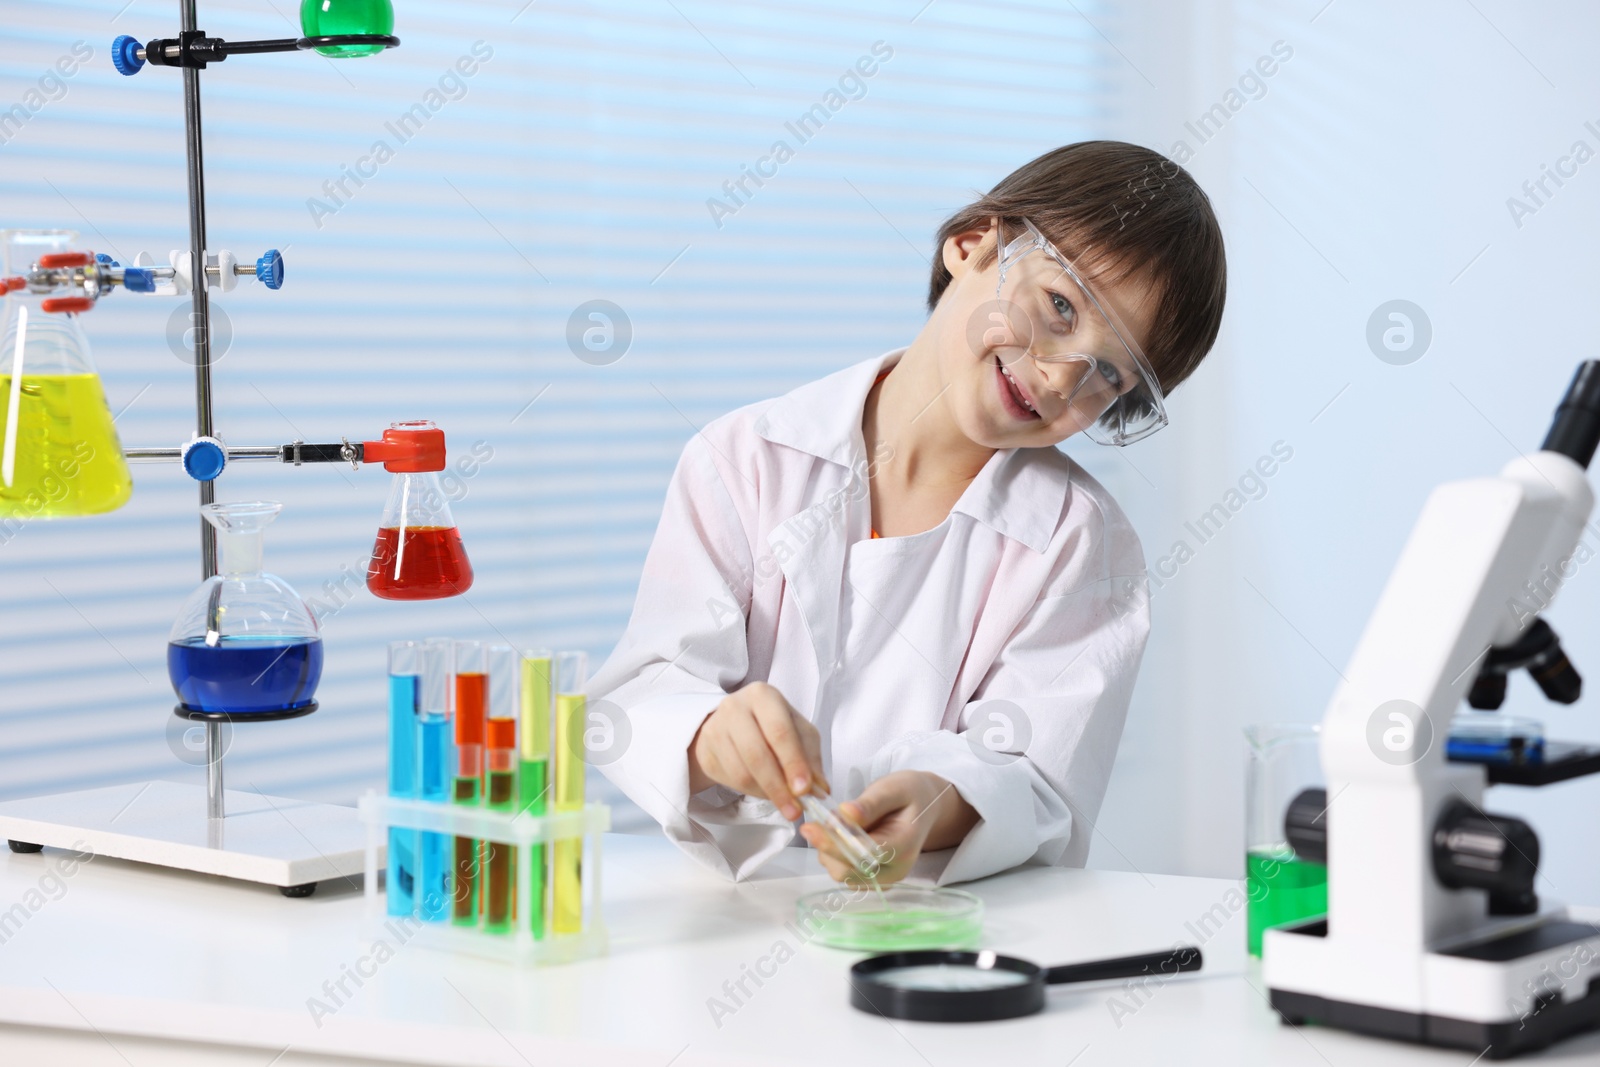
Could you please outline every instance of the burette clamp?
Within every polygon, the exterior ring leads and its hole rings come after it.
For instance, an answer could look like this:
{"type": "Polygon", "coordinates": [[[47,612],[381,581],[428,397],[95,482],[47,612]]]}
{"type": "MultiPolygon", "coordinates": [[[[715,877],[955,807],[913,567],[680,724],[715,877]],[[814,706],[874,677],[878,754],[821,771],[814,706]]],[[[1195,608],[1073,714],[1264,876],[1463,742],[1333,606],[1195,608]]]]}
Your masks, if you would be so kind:
{"type": "Polygon", "coordinates": [[[399,38],[389,33],[361,33],[311,36],[251,41],[228,41],[197,30],[181,31],[177,38],[159,38],[143,43],[131,35],[120,35],[112,42],[111,53],[114,68],[123,76],[133,76],[147,64],[204,70],[209,63],[223,62],[231,55],[297,51],[355,46],[382,49],[400,45],[399,38]]]}
{"type": "Polygon", "coordinates": [[[356,470],[363,462],[383,464],[390,473],[421,473],[444,470],[446,454],[444,433],[430,421],[417,420],[393,424],[376,440],[358,442],[342,436],[338,442],[316,443],[297,438],[283,445],[229,446],[218,437],[196,435],[179,447],[138,447],[122,449],[126,459],[132,462],[180,462],[190,476],[202,481],[214,480],[231,461],[275,461],[294,466],[347,462],[356,470]]]}
{"type": "Polygon", "coordinates": [[[0,293],[22,292],[45,297],[40,303],[40,310],[49,313],[78,313],[91,310],[98,299],[122,282],[123,268],[109,256],[88,251],[70,251],[44,254],[28,268],[24,275],[0,279],[0,293]]]}
{"type": "Polygon", "coordinates": [[[297,467],[307,464],[350,462],[353,469],[358,469],[363,458],[361,445],[352,443],[342,436],[339,443],[308,443],[299,437],[285,445],[278,447],[273,458],[297,467]]]}
{"type": "MultiPolygon", "coordinates": [[[[119,286],[133,292],[165,296],[184,296],[192,290],[194,275],[191,252],[172,250],[169,264],[157,264],[148,252],[138,252],[131,265],[125,267],[108,255],[85,250],[44,254],[21,275],[0,277],[0,295],[15,292],[44,297],[39,310],[51,313],[81,313],[92,309],[98,300],[119,286]]],[[[205,255],[204,273],[208,285],[227,293],[235,288],[239,277],[253,276],[271,291],[281,288],[285,275],[284,259],[278,249],[269,249],[252,263],[241,263],[232,252],[223,250],[205,255]]]]}

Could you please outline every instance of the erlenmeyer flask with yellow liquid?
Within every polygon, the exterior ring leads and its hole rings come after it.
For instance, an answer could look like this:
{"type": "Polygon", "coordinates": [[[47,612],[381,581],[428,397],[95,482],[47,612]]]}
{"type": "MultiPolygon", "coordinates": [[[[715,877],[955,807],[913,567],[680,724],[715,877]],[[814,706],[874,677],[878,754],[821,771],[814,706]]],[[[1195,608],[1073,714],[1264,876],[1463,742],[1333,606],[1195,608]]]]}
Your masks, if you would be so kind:
{"type": "Polygon", "coordinates": [[[101,384],[90,358],[89,345],[76,313],[44,310],[45,298],[29,291],[26,275],[42,257],[67,254],[77,235],[67,230],[0,230],[5,266],[4,328],[0,338],[0,518],[44,518],[98,514],[119,508],[132,494],[132,481],[101,384]]]}

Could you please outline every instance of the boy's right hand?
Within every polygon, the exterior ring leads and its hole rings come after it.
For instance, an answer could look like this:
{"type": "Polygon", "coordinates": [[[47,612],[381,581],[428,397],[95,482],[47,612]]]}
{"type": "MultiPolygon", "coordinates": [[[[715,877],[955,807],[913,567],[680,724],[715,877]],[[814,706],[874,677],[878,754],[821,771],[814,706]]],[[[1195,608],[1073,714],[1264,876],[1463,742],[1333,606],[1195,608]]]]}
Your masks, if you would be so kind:
{"type": "Polygon", "coordinates": [[[725,697],[701,725],[688,749],[690,793],[694,794],[717,783],[741,793],[766,798],[792,822],[802,815],[795,797],[811,792],[827,793],[830,789],[823,774],[819,734],[810,722],[794,710],[778,690],[765,682],[754,682],[725,697]]]}

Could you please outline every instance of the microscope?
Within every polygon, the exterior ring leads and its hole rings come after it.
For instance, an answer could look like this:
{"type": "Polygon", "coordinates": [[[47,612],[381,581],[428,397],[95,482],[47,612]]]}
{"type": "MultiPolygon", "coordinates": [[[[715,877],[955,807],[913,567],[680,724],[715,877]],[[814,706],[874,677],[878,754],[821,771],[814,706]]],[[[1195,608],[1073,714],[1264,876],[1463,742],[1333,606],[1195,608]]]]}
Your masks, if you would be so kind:
{"type": "Polygon", "coordinates": [[[1400,1040],[1470,1050],[1492,1060],[1515,1056],[1600,1024],[1600,911],[1541,904],[1535,885],[1541,848],[1528,823],[1482,810],[1483,791],[1492,784],[1543,786],[1600,771],[1600,747],[1507,735],[1504,744],[1450,744],[1451,723],[1464,696],[1475,709],[1498,709],[1509,673],[1526,668],[1547,697],[1562,703],[1576,702],[1582,683],[1541,612],[1589,552],[1578,543],[1596,499],[1585,472],[1600,440],[1600,361],[1579,366],[1540,451],[1511,461],[1498,476],[1447,483],[1431,493],[1321,721],[1320,755],[1326,789],[1301,792],[1285,815],[1285,836],[1299,859],[1328,865],[1328,916],[1266,931],[1262,971],[1274,1010],[1289,1024],[1315,1023],[1400,1040]]]}

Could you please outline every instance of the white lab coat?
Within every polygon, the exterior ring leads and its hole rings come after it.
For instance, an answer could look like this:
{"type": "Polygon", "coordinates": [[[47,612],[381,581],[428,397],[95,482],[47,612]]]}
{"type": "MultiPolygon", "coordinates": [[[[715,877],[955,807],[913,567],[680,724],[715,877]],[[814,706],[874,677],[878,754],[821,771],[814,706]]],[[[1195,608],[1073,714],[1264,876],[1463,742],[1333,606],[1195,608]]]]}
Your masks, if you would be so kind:
{"type": "Polygon", "coordinates": [[[1071,459],[1054,448],[1005,450],[994,454],[939,526],[914,536],[872,539],[862,424],[864,401],[878,373],[901,356],[903,348],[721,417],[688,442],[673,476],[627,630],[588,688],[592,710],[626,722],[604,773],[690,855],[735,879],[744,878],[786,845],[804,842],[772,804],[718,786],[689,795],[686,750],[699,726],[724,695],[758,679],[774,685],[821,734],[825,770],[840,801],[891,770],[921,769],[949,780],[981,818],[962,843],[917,868],[945,883],[979,878],[1026,862],[1081,866],[1085,860],[1148,633],[1148,592],[1139,540],[1113,498],[1071,459]]]}

